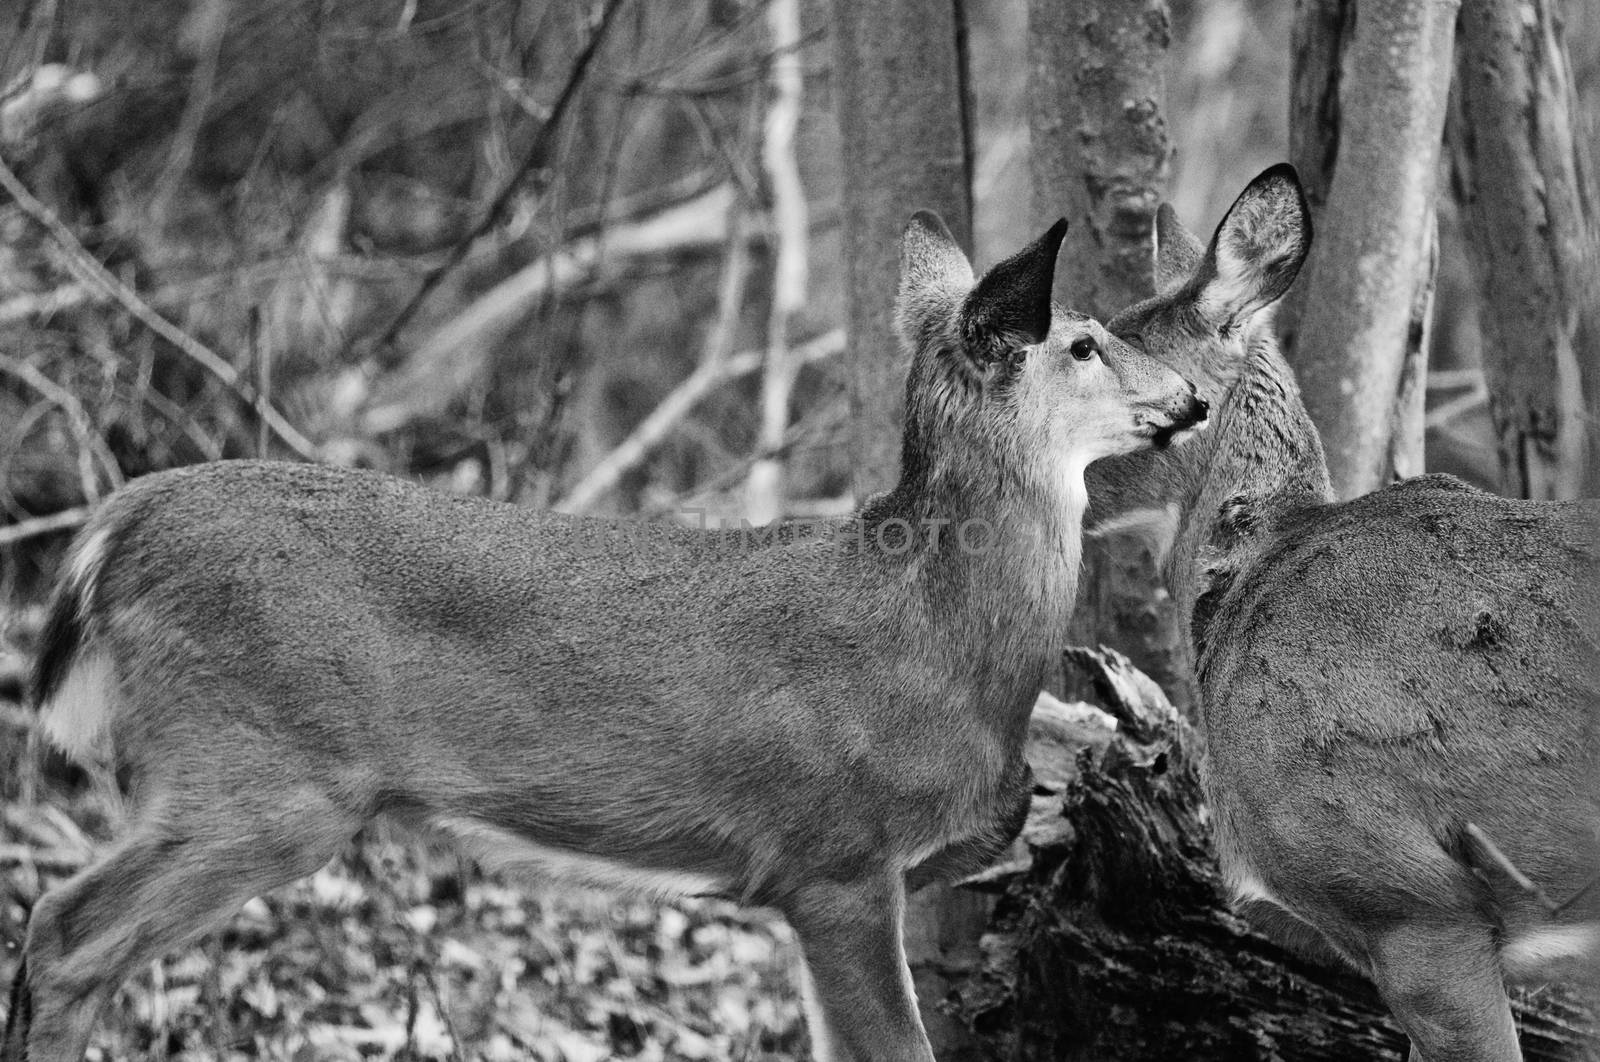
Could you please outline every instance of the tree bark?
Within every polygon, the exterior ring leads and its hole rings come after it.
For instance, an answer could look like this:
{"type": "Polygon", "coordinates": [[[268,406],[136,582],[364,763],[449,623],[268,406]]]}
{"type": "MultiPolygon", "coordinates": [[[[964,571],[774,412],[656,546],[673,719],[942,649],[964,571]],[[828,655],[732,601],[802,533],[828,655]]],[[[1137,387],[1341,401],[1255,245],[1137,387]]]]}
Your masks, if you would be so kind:
{"type": "Polygon", "coordinates": [[[1585,493],[1586,410],[1593,407],[1600,357],[1600,243],[1585,139],[1580,132],[1577,94],[1568,53],[1551,0],[1477,0],[1463,7],[1457,64],[1457,98],[1448,133],[1455,189],[1463,204],[1471,256],[1479,280],[1484,369],[1500,457],[1500,490],[1509,496],[1546,499],[1575,497],[1585,493]]]}
{"type": "MultiPolygon", "coordinates": [[[[1155,211],[1162,198],[1171,150],[1161,112],[1165,95],[1164,65],[1171,32],[1163,0],[1090,0],[1071,4],[1058,0],[1031,0],[1029,7],[1030,132],[1034,214],[1041,225],[1052,216],[1065,215],[1071,224],[1057,275],[1057,295],[1064,304],[1104,320],[1124,306],[1153,294],[1152,248],[1155,211]]],[[[1108,644],[1125,653],[1184,705],[1191,703],[1188,673],[1171,606],[1146,545],[1131,535],[1088,539],[1077,607],[1067,638],[1074,644],[1108,644]]]]}
{"type": "MultiPolygon", "coordinates": [[[[1296,956],[1256,932],[1230,909],[1214,851],[1197,776],[1198,742],[1169,705],[1112,654],[1079,652],[1075,657],[1093,670],[1102,701],[1119,722],[1119,732],[1099,751],[1054,741],[1036,724],[1028,747],[1040,796],[1024,833],[1029,856],[986,884],[1001,891],[980,971],[958,987],[959,1009],[981,1038],[986,1057],[1017,1062],[1184,1060],[1188,1062],[1246,1062],[1405,1058],[1406,1042],[1368,982],[1350,971],[1296,956]]],[[[1568,994],[1541,992],[1514,999],[1526,1058],[1530,1060],[1592,1060],[1598,1057],[1595,1017],[1568,994]]]]}
{"type": "Polygon", "coordinates": [[[961,245],[971,248],[971,152],[964,56],[964,31],[959,0],[872,0],[833,0],[833,88],[841,136],[843,227],[847,293],[855,487],[858,497],[893,484],[898,468],[906,366],[893,325],[893,306],[898,283],[898,236],[914,209],[937,210],[961,245]]]}
{"type": "MultiPolygon", "coordinates": [[[[1315,222],[1324,216],[1338,154],[1341,125],[1340,93],[1345,57],[1354,36],[1356,0],[1297,0],[1291,35],[1291,73],[1289,127],[1289,158],[1297,170],[1315,222]]],[[[1304,282],[1291,288],[1278,309],[1279,332],[1287,347],[1295,336],[1307,286],[1304,282]]]]}
{"type": "Polygon", "coordinates": [[[1281,320],[1283,344],[1324,442],[1335,487],[1345,498],[1365,492],[1420,469],[1421,407],[1414,389],[1402,394],[1405,378],[1420,380],[1432,280],[1435,197],[1458,0],[1302,0],[1296,12],[1290,153],[1308,187],[1317,237],[1294,303],[1281,320]]]}
{"type": "MultiPolygon", "coordinates": [[[[965,64],[965,31],[961,0],[833,0],[833,89],[841,135],[843,232],[847,288],[854,490],[858,498],[893,485],[899,469],[906,361],[893,325],[893,307],[898,284],[898,243],[904,225],[916,208],[937,210],[961,245],[971,251],[971,140],[965,64]]],[[[969,972],[990,905],[986,897],[938,885],[909,897],[904,938],[925,1026],[941,1062],[973,1058],[966,1028],[940,1008],[955,980],[969,972]]]]}
{"type": "Polygon", "coordinates": [[[1151,253],[1155,218],[1167,174],[1169,143],[1161,112],[1165,91],[1164,65],[1171,31],[1164,0],[1029,0],[1029,31],[1031,163],[1035,213],[1041,223],[1064,214],[1071,224],[1057,275],[1057,293],[1067,305],[1102,318],[1152,293],[1151,253]]]}

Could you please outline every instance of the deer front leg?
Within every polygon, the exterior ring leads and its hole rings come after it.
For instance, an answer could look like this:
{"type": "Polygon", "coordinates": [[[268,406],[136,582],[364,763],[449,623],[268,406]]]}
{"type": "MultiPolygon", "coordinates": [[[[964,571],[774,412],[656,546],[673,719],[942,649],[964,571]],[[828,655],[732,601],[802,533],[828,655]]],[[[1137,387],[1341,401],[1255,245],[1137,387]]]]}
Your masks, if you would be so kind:
{"type": "Polygon", "coordinates": [[[901,876],[883,871],[855,880],[815,882],[800,890],[785,911],[799,938],[807,969],[805,1000],[814,1058],[821,1062],[928,1062],[935,1060],[920,1020],[902,942],[901,929],[905,893],[901,876]]]}

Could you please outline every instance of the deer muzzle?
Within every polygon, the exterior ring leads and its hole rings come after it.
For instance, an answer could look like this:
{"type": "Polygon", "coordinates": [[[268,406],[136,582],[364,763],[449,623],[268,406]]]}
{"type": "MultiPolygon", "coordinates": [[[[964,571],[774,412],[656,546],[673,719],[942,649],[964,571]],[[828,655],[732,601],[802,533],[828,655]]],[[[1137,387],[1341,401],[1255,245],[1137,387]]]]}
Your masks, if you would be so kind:
{"type": "Polygon", "coordinates": [[[1203,428],[1207,420],[1209,409],[1208,403],[1197,395],[1191,386],[1190,393],[1175,404],[1175,408],[1170,406],[1162,409],[1163,419],[1152,418],[1150,422],[1153,429],[1151,439],[1155,448],[1163,449],[1203,428]]]}

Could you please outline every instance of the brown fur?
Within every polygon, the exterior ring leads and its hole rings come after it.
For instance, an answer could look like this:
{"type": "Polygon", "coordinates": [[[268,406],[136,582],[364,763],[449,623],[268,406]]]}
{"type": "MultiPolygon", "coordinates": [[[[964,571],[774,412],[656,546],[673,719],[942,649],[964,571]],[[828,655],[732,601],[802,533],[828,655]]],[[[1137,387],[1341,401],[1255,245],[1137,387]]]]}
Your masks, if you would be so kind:
{"type": "Polygon", "coordinates": [[[1118,314],[1110,326],[1190,377],[1217,406],[1215,430],[1186,451],[1122,458],[1091,470],[1096,513],[1177,497],[1181,515],[1167,573],[1191,640],[1200,679],[1206,784],[1225,871],[1244,901],[1280,909],[1270,924],[1293,938],[1310,932],[1373,979],[1423,1058],[1506,1062],[1520,1057],[1502,982],[1507,977],[1594,976],[1600,956],[1560,956],[1541,966],[1541,954],[1591,942],[1599,909],[1592,900],[1551,916],[1464,833],[1473,822],[1535,883],[1557,900],[1575,896],[1600,868],[1600,667],[1595,638],[1600,629],[1600,502],[1544,503],[1498,499],[1448,477],[1427,475],[1343,504],[1332,501],[1321,446],[1262,310],[1285,289],[1309,246],[1310,229],[1293,171],[1280,166],[1256,178],[1204,249],[1165,211],[1160,222],[1163,294],[1118,314]]]}
{"type": "Polygon", "coordinates": [[[899,321],[913,354],[901,481],[847,522],[753,535],[563,517],[434,492],[383,475],[302,465],[230,461],[145,477],[117,493],[94,516],[56,603],[36,688],[60,700],[88,660],[109,660],[102,703],[44,708],[63,744],[103,744],[132,805],[132,829],[104,859],[39,901],[25,946],[33,1026],[11,1039],[34,1062],[80,1058],[100,1004],[130,971],[220,920],[249,896],[316,869],[364,822],[383,814],[446,831],[486,855],[595,883],[718,893],[782,909],[798,931],[815,987],[812,1029],[821,1059],[931,1059],[909,987],[898,924],[907,872],[961,866],[1007,843],[1031,788],[1021,748],[1030,709],[1070,608],[1078,561],[1083,467],[1098,456],[1140,448],[1205,416],[1179,374],[1115,342],[1097,323],[1048,303],[1061,226],[978,282],[937,218],[919,214],[904,239],[899,321]],[[984,520],[983,553],[957,548],[958,527],[984,520]],[[1093,337],[1106,354],[1079,362],[1067,346],[1093,337]]]}

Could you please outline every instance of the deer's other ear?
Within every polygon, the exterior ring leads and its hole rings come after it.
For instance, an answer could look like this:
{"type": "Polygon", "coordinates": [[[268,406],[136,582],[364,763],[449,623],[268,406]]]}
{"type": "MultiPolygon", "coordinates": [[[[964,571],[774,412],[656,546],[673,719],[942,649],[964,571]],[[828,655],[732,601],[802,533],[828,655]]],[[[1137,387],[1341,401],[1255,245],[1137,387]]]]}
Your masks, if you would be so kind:
{"type": "Polygon", "coordinates": [[[1220,329],[1234,326],[1275,303],[1291,285],[1310,251],[1312,230],[1308,207],[1295,169],[1287,163],[1273,166],[1254,179],[1234,202],[1218,227],[1200,265],[1195,300],[1201,314],[1220,329]]]}
{"type": "Polygon", "coordinates": [[[917,211],[903,231],[900,247],[900,276],[896,307],[896,324],[902,339],[914,348],[947,323],[973,286],[974,276],[968,260],[939,216],[931,211],[917,211]]]}
{"type": "Polygon", "coordinates": [[[1173,207],[1163,202],[1158,208],[1156,219],[1156,289],[1161,292],[1170,291],[1187,282],[1196,271],[1205,253],[1205,247],[1179,220],[1173,207]]]}
{"type": "Polygon", "coordinates": [[[1042,342],[1049,333],[1052,315],[1051,307],[1054,276],[1058,254],[1068,226],[1063,217],[1036,241],[988,271],[967,298],[961,313],[961,335],[970,353],[979,358],[999,357],[1007,350],[1042,342]]]}

